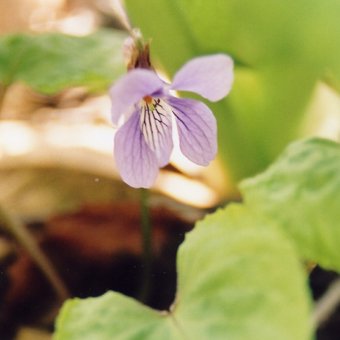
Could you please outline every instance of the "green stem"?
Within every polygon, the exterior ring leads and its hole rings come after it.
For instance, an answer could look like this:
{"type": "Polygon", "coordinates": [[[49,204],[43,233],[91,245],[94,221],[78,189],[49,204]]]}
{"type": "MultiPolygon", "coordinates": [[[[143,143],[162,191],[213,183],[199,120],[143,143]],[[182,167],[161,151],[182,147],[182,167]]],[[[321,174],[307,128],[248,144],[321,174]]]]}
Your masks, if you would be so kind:
{"type": "Polygon", "coordinates": [[[52,286],[60,299],[62,301],[66,300],[70,295],[66,287],[51,263],[44,253],[42,251],[35,240],[29,232],[26,227],[21,221],[18,217],[13,214],[0,203],[0,222],[18,241],[21,244],[25,247],[33,259],[52,286]]]}
{"type": "Polygon", "coordinates": [[[150,216],[148,191],[145,189],[141,189],[140,193],[141,193],[140,199],[141,207],[141,226],[142,242],[143,256],[142,260],[143,265],[142,270],[143,270],[141,287],[140,296],[140,300],[145,303],[148,299],[150,290],[151,279],[152,263],[152,229],[150,216]]]}

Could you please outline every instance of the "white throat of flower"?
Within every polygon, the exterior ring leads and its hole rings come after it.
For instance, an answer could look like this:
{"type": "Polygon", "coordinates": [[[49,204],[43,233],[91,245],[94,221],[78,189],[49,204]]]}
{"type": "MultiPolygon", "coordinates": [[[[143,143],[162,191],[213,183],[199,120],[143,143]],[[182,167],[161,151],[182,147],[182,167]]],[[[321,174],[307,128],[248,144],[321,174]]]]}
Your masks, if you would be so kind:
{"type": "Polygon", "coordinates": [[[150,149],[155,152],[158,158],[160,159],[163,147],[167,140],[167,136],[170,134],[171,136],[171,128],[172,110],[170,106],[165,102],[159,98],[154,98],[150,96],[145,96],[140,103],[141,112],[140,119],[140,127],[145,140],[150,149]]]}

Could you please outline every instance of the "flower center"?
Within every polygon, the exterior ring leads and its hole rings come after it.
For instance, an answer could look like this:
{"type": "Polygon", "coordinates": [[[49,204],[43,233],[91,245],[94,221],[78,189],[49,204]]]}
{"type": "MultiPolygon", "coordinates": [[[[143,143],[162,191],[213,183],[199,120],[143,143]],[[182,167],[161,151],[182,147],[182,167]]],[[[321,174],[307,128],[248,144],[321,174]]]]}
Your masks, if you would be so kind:
{"type": "Polygon", "coordinates": [[[155,109],[155,107],[153,103],[153,98],[151,96],[147,95],[148,96],[143,97],[143,102],[144,100],[145,106],[146,106],[152,111],[156,110],[155,109]]]}
{"type": "Polygon", "coordinates": [[[144,97],[143,96],[143,100],[144,100],[146,104],[151,104],[152,102],[152,97],[148,95],[144,97]]]}
{"type": "Polygon", "coordinates": [[[144,136],[144,138],[149,147],[159,156],[163,147],[166,142],[168,134],[171,133],[171,109],[164,101],[159,98],[154,98],[150,96],[145,96],[141,102],[141,106],[140,127],[144,136]]]}

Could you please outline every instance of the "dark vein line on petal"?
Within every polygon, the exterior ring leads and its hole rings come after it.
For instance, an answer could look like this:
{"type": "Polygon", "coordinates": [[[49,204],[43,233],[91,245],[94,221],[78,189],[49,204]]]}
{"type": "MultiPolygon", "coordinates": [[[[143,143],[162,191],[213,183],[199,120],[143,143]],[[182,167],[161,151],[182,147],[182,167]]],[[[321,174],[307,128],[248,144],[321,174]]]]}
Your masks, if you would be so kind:
{"type": "MultiPolygon", "coordinates": [[[[185,128],[189,133],[190,138],[184,134],[182,134],[182,138],[184,138],[190,144],[197,150],[197,147],[195,148],[195,144],[193,145],[190,141],[190,140],[192,137],[195,141],[197,146],[201,149],[200,152],[201,154],[201,150],[206,150],[208,149],[203,145],[202,144],[201,140],[194,134],[192,132],[193,129],[190,129],[184,121],[180,118],[178,114],[177,115],[173,109],[172,112],[177,119],[182,123],[185,128]]],[[[200,132],[202,132],[202,129],[197,124],[193,122],[193,120],[188,117],[188,115],[185,116],[190,120],[190,125],[191,123],[200,129],[197,130],[200,132]]],[[[209,140],[206,135],[207,134],[201,133],[201,137],[202,135],[208,142],[208,144],[212,144],[209,141],[209,140]]],[[[181,112],[183,114],[180,110],[177,111],[181,112]]]]}

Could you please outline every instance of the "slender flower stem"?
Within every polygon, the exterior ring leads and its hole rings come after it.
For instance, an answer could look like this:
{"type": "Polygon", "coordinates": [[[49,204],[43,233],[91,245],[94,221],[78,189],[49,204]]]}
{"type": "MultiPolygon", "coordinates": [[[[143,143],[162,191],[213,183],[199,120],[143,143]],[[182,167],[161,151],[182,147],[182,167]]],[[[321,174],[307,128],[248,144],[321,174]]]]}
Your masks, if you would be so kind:
{"type": "Polygon", "coordinates": [[[113,10],[113,14],[119,22],[124,29],[131,34],[133,33],[133,29],[132,29],[130,21],[126,12],[126,10],[121,0],[111,0],[111,5],[113,10]]]}
{"type": "Polygon", "coordinates": [[[147,302],[150,290],[152,263],[152,229],[150,216],[149,203],[149,194],[147,190],[142,188],[140,191],[141,215],[141,231],[142,237],[143,259],[143,270],[141,286],[140,295],[140,300],[143,302],[147,302]]]}
{"type": "Polygon", "coordinates": [[[43,273],[54,289],[61,301],[66,300],[70,295],[67,289],[58,274],[49,260],[39,247],[34,239],[25,226],[18,217],[13,214],[0,203],[0,221],[3,225],[27,250],[35,262],[43,273]]]}

